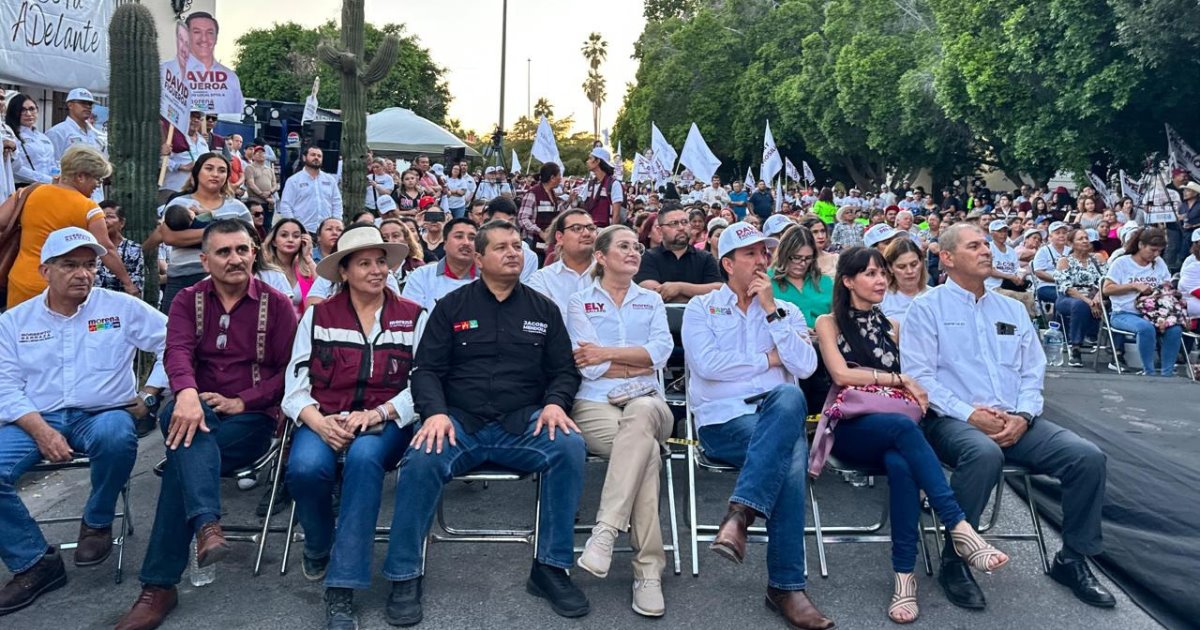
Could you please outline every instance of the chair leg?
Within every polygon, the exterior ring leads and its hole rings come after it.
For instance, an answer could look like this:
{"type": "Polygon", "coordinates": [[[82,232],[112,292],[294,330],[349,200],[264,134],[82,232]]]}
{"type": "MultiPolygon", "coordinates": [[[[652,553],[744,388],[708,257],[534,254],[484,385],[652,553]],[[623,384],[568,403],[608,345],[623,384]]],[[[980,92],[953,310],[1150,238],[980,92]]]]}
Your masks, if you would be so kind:
{"type": "Polygon", "coordinates": [[[920,548],[920,552],[924,563],[927,576],[933,576],[933,567],[927,539],[927,533],[924,524],[925,513],[923,509],[918,512],[918,543],[920,548]]]}
{"type": "Polygon", "coordinates": [[[284,447],[286,443],[288,430],[285,425],[283,440],[277,453],[267,512],[264,518],[257,550],[253,573],[256,577],[260,575],[262,562],[271,520],[278,493],[279,486],[282,482],[282,471],[284,459],[284,447]]]}
{"type": "Polygon", "coordinates": [[[828,573],[827,562],[824,541],[824,537],[821,522],[819,505],[815,493],[814,482],[809,482],[809,489],[810,500],[813,516],[813,523],[817,547],[820,571],[822,578],[828,578],[828,573]]]}
{"type": "Polygon", "coordinates": [[[535,518],[533,530],[531,537],[532,555],[535,561],[537,559],[540,531],[542,496],[542,473],[537,473],[535,481],[535,518]]]}
{"type": "Polygon", "coordinates": [[[128,480],[121,492],[123,512],[121,519],[121,529],[120,540],[117,551],[118,555],[117,560],[114,579],[115,583],[119,585],[123,580],[123,565],[124,549],[127,538],[132,534],[132,525],[130,521],[131,511],[129,497],[129,492],[130,484],[128,480]]]}
{"type": "Polygon", "coordinates": [[[1023,480],[1026,493],[1031,520],[1038,544],[1038,548],[1044,571],[1046,574],[1050,574],[1050,565],[1045,541],[1035,498],[1033,491],[1031,480],[1031,475],[1025,473],[1023,480]]]}
{"type": "Polygon", "coordinates": [[[688,494],[689,531],[692,569],[693,577],[699,577],[698,537],[696,483],[696,456],[695,452],[696,446],[689,444],[687,448],[688,494]]]}
{"type": "Polygon", "coordinates": [[[290,507],[288,526],[286,532],[285,544],[281,560],[280,569],[280,575],[286,575],[290,551],[294,536],[294,530],[296,523],[296,502],[293,500],[290,507]]]}
{"type": "Polygon", "coordinates": [[[679,542],[678,527],[674,485],[673,478],[673,457],[668,449],[665,462],[668,504],[670,521],[674,574],[677,576],[681,574],[681,558],[679,542]]]}

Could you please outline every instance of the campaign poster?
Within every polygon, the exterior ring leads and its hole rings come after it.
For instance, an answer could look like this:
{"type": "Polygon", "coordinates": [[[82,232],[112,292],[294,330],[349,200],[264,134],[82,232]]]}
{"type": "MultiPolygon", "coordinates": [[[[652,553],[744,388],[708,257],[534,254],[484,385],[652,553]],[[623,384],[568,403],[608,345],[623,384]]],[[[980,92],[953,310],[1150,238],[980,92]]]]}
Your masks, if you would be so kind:
{"type": "Polygon", "coordinates": [[[86,88],[94,93],[103,94],[108,93],[109,59],[107,30],[118,0],[1,0],[0,5],[0,82],[24,85],[43,85],[66,91],[76,88],[86,88]]]}
{"type": "Polygon", "coordinates": [[[194,106],[207,113],[243,113],[244,99],[239,80],[235,72],[215,59],[214,53],[220,28],[217,20],[210,13],[197,11],[187,15],[178,22],[175,30],[176,56],[163,62],[160,68],[163,98],[162,112],[164,117],[183,132],[187,130],[187,114],[194,106]]]}

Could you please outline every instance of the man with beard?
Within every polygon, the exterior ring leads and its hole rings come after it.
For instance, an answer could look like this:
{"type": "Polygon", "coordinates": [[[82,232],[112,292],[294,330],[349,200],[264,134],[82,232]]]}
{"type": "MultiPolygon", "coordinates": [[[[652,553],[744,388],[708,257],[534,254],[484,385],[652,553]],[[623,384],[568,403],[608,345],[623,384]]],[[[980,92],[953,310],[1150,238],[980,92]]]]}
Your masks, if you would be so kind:
{"type": "Polygon", "coordinates": [[[277,216],[281,218],[294,218],[300,221],[310,233],[316,234],[322,221],[331,217],[341,218],[343,211],[342,199],[337,180],[334,175],[322,171],[323,153],[319,147],[309,146],[303,153],[304,168],[287,179],[277,207],[277,216]]]}
{"type": "Polygon", "coordinates": [[[563,211],[549,227],[554,235],[558,260],[534,273],[527,284],[555,302],[565,319],[571,296],[592,284],[593,249],[597,228],[589,213],[579,208],[563,211]]]}
{"type": "Polygon", "coordinates": [[[289,298],[253,276],[255,248],[248,223],[234,219],[220,219],[209,225],[203,233],[201,261],[210,277],[180,292],[171,304],[164,364],[175,399],[164,406],[160,418],[167,449],[155,519],[141,573],[142,591],[132,608],[117,622],[116,630],[146,630],[158,627],[179,602],[176,587],[189,561],[189,544],[195,539],[197,564],[204,568],[224,558],[231,549],[221,529],[220,476],[253,463],[267,451],[275,431],[277,413],[297,322],[296,312],[289,298]]]}
{"type": "Polygon", "coordinates": [[[707,252],[692,246],[689,238],[687,213],[677,203],[668,202],[657,218],[663,237],[662,245],[648,250],[643,257],[640,268],[634,281],[644,288],[657,291],[665,302],[686,302],[693,297],[708,293],[721,287],[722,281],[716,260],[707,252]]]}
{"type": "Polygon", "coordinates": [[[426,309],[431,310],[440,299],[453,290],[474,281],[478,276],[475,253],[475,241],[478,228],[474,222],[466,218],[457,218],[450,221],[443,230],[444,237],[445,257],[436,263],[423,265],[412,271],[407,278],[403,291],[404,297],[416,302],[426,309]]]}

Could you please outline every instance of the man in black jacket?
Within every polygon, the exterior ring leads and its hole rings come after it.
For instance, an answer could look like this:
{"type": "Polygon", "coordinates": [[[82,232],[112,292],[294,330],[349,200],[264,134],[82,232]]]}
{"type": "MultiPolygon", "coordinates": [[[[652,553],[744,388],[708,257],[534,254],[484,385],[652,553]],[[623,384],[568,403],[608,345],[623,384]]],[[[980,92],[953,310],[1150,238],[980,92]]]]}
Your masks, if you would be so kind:
{"type": "Polygon", "coordinates": [[[573,564],[574,518],[582,488],[586,447],[577,427],[565,412],[571,409],[581,378],[574,364],[570,339],[559,311],[553,302],[518,281],[523,265],[522,241],[515,224],[494,220],[481,227],[476,238],[476,256],[481,278],[446,295],[433,309],[415,357],[416,364],[411,379],[416,410],[425,419],[401,463],[391,537],[383,574],[394,582],[385,613],[390,624],[412,625],[421,621],[422,548],[446,482],[485,463],[542,474],[542,494],[538,548],[526,587],[531,594],[547,599],[556,613],[569,618],[587,615],[590,603],[565,572],[573,564]]]}

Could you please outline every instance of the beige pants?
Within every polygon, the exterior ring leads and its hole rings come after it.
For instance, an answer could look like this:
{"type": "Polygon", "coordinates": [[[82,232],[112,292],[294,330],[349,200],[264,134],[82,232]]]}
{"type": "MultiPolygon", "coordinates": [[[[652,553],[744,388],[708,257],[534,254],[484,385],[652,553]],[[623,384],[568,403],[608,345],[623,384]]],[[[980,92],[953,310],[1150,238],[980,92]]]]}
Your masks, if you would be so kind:
{"type": "Polygon", "coordinates": [[[1025,307],[1029,316],[1031,319],[1036,317],[1035,300],[1035,292],[1031,289],[1021,292],[997,288],[996,292],[1000,294],[1014,299],[1022,303],[1025,307]]]}
{"type": "Polygon", "coordinates": [[[665,402],[656,397],[640,397],[630,402],[624,409],[605,403],[577,400],[571,416],[582,432],[589,453],[610,459],[597,514],[597,521],[630,533],[631,545],[635,551],[633,566],[635,577],[659,579],[666,565],[659,515],[661,445],[672,433],[673,417],[665,402]]]}

